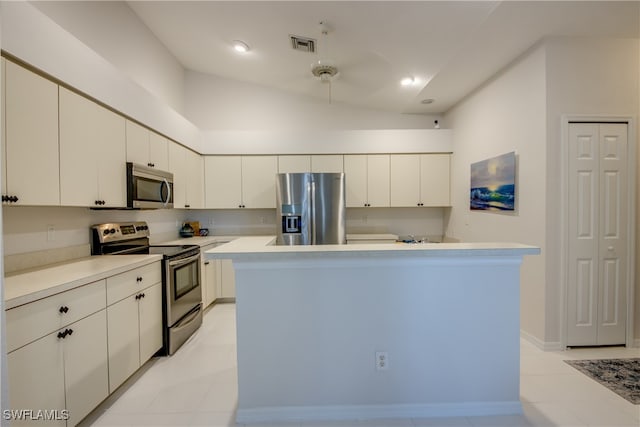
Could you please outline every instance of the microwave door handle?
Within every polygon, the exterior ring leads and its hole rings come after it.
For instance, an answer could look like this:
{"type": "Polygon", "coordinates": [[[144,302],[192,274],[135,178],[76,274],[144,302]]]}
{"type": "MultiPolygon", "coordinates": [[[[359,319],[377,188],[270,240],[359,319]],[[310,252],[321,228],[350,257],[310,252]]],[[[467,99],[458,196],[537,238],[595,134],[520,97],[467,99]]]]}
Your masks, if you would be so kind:
{"type": "Polygon", "coordinates": [[[163,201],[163,206],[166,207],[171,199],[171,187],[168,182],[167,178],[163,179],[164,183],[165,186],[166,184],[167,190],[167,196],[166,200],[163,201]]]}
{"type": "Polygon", "coordinates": [[[170,261],[169,264],[170,267],[177,267],[188,264],[200,258],[200,254],[198,254],[187,258],[174,261],[170,261]]]}

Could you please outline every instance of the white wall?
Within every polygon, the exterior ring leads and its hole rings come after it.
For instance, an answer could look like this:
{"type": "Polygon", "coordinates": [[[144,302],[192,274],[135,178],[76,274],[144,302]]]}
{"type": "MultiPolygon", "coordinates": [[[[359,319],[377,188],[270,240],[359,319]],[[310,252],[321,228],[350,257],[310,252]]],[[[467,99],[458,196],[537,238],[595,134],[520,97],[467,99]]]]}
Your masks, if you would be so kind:
{"type": "Polygon", "coordinates": [[[352,107],[335,103],[329,104],[327,99],[292,94],[279,90],[187,70],[185,86],[185,115],[202,130],[279,130],[394,129],[425,129],[433,127],[434,122],[440,115],[403,114],[352,107]]]}
{"type": "Polygon", "coordinates": [[[155,95],[163,102],[178,112],[183,114],[184,96],[184,68],[163,44],[154,36],[125,2],[115,1],[80,2],[58,1],[45,1],[32,3],[40,10],[128,76],[134,81],[155,95]]]}
{"type": "Polygon", "coordinates": [[[545,303],[544,277],[547,245],[545,239],[546,178],[544,173],[546,157],[546,122],[545,48],[538,47],[514,63],[464,100],[445,115],[444,124],[454,130],[452,166],[452,210],[445,227],[447,235],[467,242],[508,241],[524,243],[541,247],[543,256],[526,256],[522,266],[521,295],[521,329],[540,339],[544,339],[545,321],[544,317],[545,303]],[[469,211],[470,164],[515,150],[517,156],[516,209],[515,213],[505,213],[469,211]]]}
{"type": "MultiPolygon", "coordinates": [[[[561,118],[563,114],[591,116],[626,116],[637,117],[639,97],[639,68],[638,39],[605,39],[571,38],[550,40],[546,43],[547,49],[547,150],[546,169],[548,178],[546,191],[547,205],[547,238],[546,313],[547,321],[545,335],[547,341],[553,342],[559,340],[562,311],[560,290],[561,276],[561,236],[564,231],[560,229],[561,181],[561,118]]],[[[635,336],[640,338],[640,310],[635,310],[635,336]]],[[[640,293],[639,285],[636,280],[636,298],[640,293]]],[[[640,304],[637,298],[636,305],[640,304]]]]}
{"type": "MultiPolygon", "coordinates": [[[[561,184],[562,180],[561,115],[624,116],[637,117],[639,98],[638,39],[610,39],[560,38],[546,40],[464,100],[445,115],[444,124],[454,130],[454,153],[452,165],[452,198],[454,205],[446,225],[447,234],[467,241],[508,240],[539,245],[542,249],[542,256],[525,258],[522,273],[521,319],[523,332],[536,343],[547,348],[559,348],[564,310],[562,303],[562,264],[561,184]],[[468,208],[469,164],[513,149],[518,154],[517,175],[517,211],[514,215],[476,212],[470,212],[468,208]]],[[[640,336],[640,311],[635,312],[635,337],[640,336]]],[[[636,307],[640,306],[638,284],[636,280],[636,307]]]]}

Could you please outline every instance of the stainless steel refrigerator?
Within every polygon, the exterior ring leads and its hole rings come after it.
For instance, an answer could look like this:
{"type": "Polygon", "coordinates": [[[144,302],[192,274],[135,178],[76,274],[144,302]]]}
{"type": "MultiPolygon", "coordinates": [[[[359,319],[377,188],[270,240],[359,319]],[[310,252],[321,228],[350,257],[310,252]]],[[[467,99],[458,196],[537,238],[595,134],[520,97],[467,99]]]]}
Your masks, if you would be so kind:
{"type": "Polygon", "coordinates": [[[278,226],[277,245],[346,244],[345,173],[286,173],[276,175],[276,189],[277,205],[276,222],[278,226]]]}

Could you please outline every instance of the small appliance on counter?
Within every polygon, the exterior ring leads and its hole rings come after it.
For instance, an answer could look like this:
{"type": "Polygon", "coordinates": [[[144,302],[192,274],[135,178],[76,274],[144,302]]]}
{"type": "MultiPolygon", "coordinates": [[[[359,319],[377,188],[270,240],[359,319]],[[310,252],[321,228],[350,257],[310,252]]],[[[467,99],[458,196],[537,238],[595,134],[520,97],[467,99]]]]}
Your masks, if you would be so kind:
{"type": "Polygon", "coordinates": [[[195,233],[194,228],[188,223],[184,223],[182,227],[179,232],[179,235],[184,238],[191,237],[193,237],[195,233]]]}
{"type": "Polygon", "coordinates": [[[200,247],[196,245],[149,245],[150,234],[147,222],[129,222],[127,223],[108,223],[91,226],[91,250],[93,255],[159,254],[163,256],[162,262],[163,298],[163,348],[160,353],[164,355],[171,355],[202,325],[202,293],[200,279],[200,247]]]}

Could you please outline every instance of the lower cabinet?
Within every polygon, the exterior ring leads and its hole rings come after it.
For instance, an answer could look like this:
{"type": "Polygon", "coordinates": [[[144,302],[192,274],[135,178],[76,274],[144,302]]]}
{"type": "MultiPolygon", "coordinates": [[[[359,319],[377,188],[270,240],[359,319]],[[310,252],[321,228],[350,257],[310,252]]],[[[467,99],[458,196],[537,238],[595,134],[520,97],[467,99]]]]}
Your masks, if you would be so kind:
{"type": "Polygon", "coordinates": [[[144,266],[10,309],[6,311],[6,339],[11,425],[76,426],[128,377],[162,347],[162,291],[160,261],[144,266]]]}
{"type": "Polygon", "coordinates": [[[143,364],[149,359],[162,347],[162,287],[160,282],[133,294],[107,307],[108,329],[109,392],[113,392],[143,364]]]}
{"type": "Polygon", "coordinates": [[[32,420],[16,420],[11,425],[43,425],[43,421],[37,419],[35,411],[42,409],[56,412],[42,415],[53,418],[48,425],[73,426],[79,422],[109,395],[106,330],[106,311],[103,309],[60,330],[47,335],[8,354],[7,358],[9,371],[9,396],[12,410],[33,409],[32,420]]]}
{"type": "Polygon", "coordinates": [[[221,278],[220,283],[218,290],[219,297],[224,298],[235,298],[236,294],[235,289],[235,273],[233,265],[231,260],[218,260],[219,264],[221,278]]]}
{"type": "Polygon", "coordinates": [[[217,246],[219,244],[213,244],[201,248],[201,282],[202,286],[203,308],[205,308],[215,301],[218,298],[217,287],[220,280],[220,270],[217,266],[217,260],[212,260],[206,259],[204,252],[217,246]]]}

